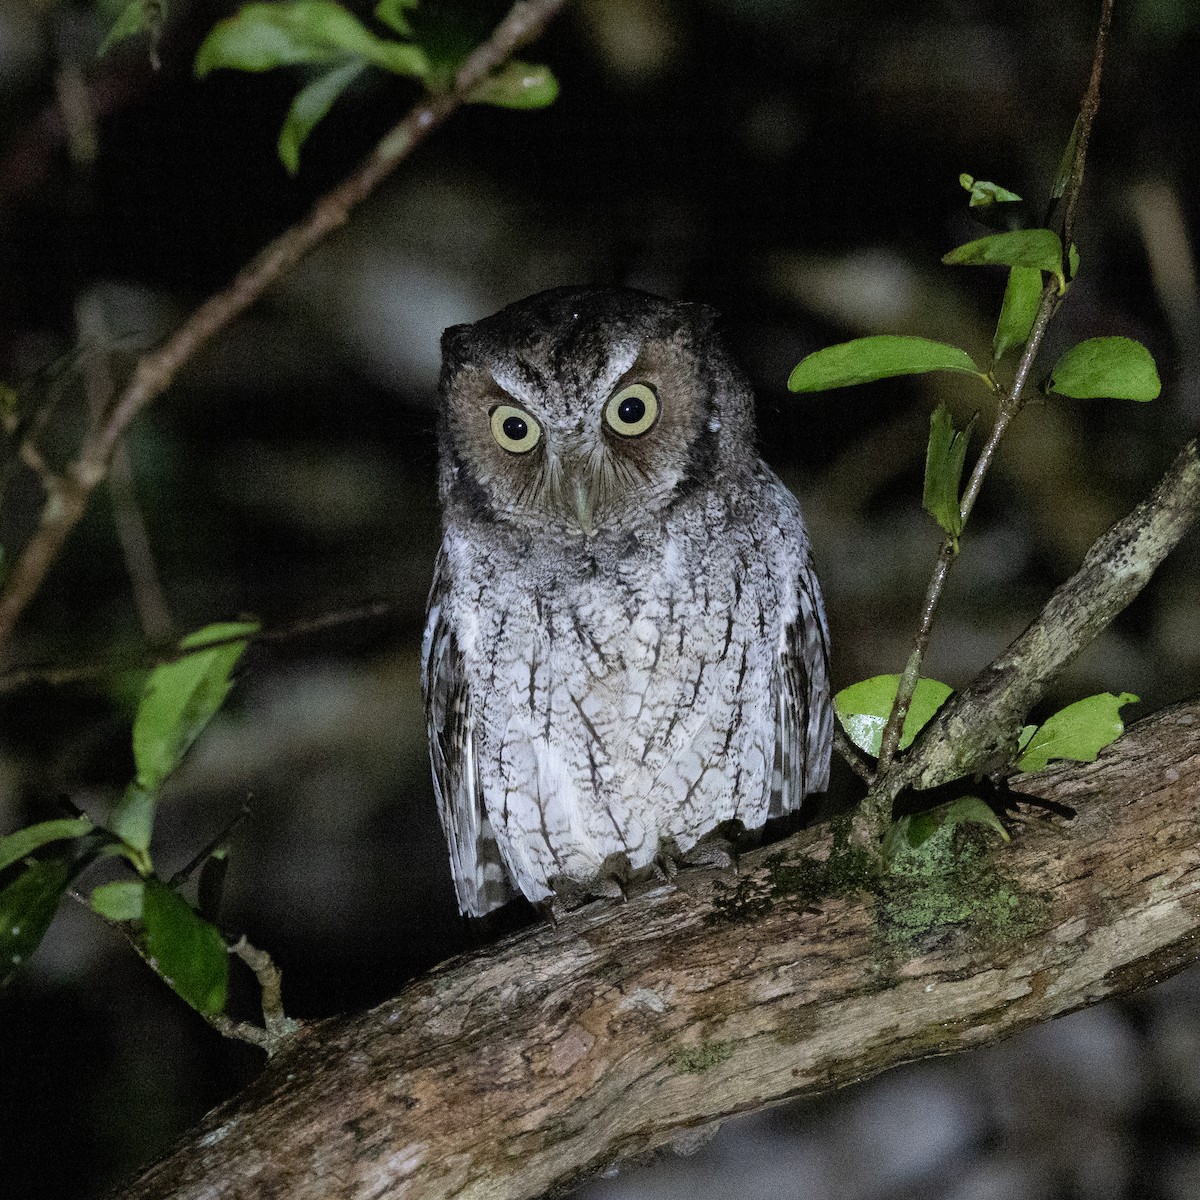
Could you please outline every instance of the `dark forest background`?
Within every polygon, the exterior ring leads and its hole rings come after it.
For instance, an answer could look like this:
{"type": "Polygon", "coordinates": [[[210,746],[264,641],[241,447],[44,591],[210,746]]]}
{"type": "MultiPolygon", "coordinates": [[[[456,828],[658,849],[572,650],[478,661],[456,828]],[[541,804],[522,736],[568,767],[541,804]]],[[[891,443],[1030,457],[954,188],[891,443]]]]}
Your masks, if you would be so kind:
{"type": "MultiPolygon", "coordinates": [[[[836,686],[902,666],[939,535],[919,506],[928,412],[942,398],[965,420],[979,396],[950,375],[793,398],[783,386],[793,364],[818,346],[867,332],[916,333],[987,352],[1004,275],[940,266],[944,251],[986,231],[970,218],[959,172],[1003,183],[1041,208],[1085,85],[1099,4],[794,0],[576,0],[527,57],[552,65],[563,92],[545,112],[464,109],[326,244],[187,369],[128,437],[132,477],[97,495],[0,667],[140,660],[150,646],[211,621],[253,612],[271,628],[380,600],[376,617],[252,648],[232,700],[191,755],[160,812],[157,863],[180,866],[249,799],[251,813],[234,838],[224,922],[277,956],[289,1011],[308,1018],[372,1004],[478,937],[458,920],[428,774],[417,668],[424,603],[439,537],[433,432],[439,332],[541,288],[569,282],[624,283],[722,308],[732,346],[757,383],[763,451],[804,502],[831,615],[836,686]],[[162,593],[121,547],[142,521],[162,593]]],[[[83,409],[81,338],[104,337],[117,376],[363,156],[416,95],[405,81],[369,74],[313,134],[293,181],[273,149],[297,77],[288,71],[193,80],[189,65],[202,35],[232,8],[207,0],[173,0],[157,74],[137,43],[94,57],[112,12],[47,0],[6,0],[0,10],[0,378],[48,413],[44,442],[52,459],[70,447],[83,409]]],[[[1078,237],[1084,267],[1044,347],[1044,366],[1081,337],[1120,333],[1145,341],[1157,358],[1165,390],[1153,405],[1057,400],[1025,411],[985,489],[935,634],[927,673],[959,686],[1010,641],[1103,529],[1142,497],[1200,421],[1196,264],[1199,7],[1193,0],[1119,0],[1078,237]]],[[[1135,999],[1083,1012],[981,1054],[917,1065],[832,1095],[732,1123],[692,1160],[669,1158],[585,1188],[587,1197],[1090,1198],[1200,1196],[1200,976],[1193,971],[1135,999]]],[[[36,1200],[96,1198],[255,1073],[259,1052],[218,1038],[95,919],[68,904],[29,968],[0,999],[0,1193],[36,1200]]],[[[140,674],[126,669],[65,685],[0,686],[0,833],[51,815],[57,795],[101,813],[130,775],[129,725],[140,674]]],[[[1200,546],[1193,536],[1121,619],[1059,681],[1051,706],[1100,690],[1137,692],[1142,714],[1200,691],[1200,546]]],[[[7,448],[0,542],[11,553],[28,533],[41,493],[7,448]]],[[[446,0],[441,12],[488,20],[503,8],[446,0]]]]}

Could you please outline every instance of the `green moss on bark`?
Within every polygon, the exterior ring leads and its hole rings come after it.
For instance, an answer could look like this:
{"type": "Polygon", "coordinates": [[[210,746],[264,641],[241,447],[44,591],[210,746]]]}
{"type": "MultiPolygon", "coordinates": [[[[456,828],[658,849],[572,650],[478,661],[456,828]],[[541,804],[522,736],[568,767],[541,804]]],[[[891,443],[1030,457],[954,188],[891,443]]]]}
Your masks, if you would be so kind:
{"type": "Polygon", "coordinates": [[[779,901],[801,906],[825,899],[847,895],[871,886],[874,880],[869,856],[860,848],[852,845],[849,840],[850,818],[842,818],[833,823],[833,842],[828,858],[818,859],[808,856],[790,858],[784,853],[772,854],[765,859],[766,881],[754,875],[743,878],[715,901],[714,912],[707,918],[710,924],[751,921],[773,909],[779,901]]]}
{"type": "Polygon", "coordinates": [[[729,1059],[732,1055],[732,1043],[727,1041],[702,1042],[699,1046],[681,1049],[672,1056],[669,1065],[676,1074],[701,1073],[729,1059]]]}
{"type": "Polygon", "coordinates": [[[918,849],[903,848],[894,859],[879,888],[876,910],[878,931],[883,942],[891,951],[915,953],[939,935],[954,931],[978,945],[1001,945],[1024,939],[1044,922],[1049,905],[1042,895],[1024,889],[1002,870],[1002,858],[990,852],[987,835],[960,828],[944,827],[918,849]]]}

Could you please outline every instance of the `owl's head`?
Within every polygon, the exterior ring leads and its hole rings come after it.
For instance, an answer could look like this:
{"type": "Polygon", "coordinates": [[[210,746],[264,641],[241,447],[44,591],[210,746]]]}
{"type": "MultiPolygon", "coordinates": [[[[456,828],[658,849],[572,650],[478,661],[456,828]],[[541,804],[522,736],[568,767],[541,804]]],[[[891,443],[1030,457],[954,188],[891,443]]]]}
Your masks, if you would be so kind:
{"type": "Polygon", "coordinates": [[[713,480],[718,471],[753,460],[753,403],[750,389],[714,333],[715,311],[700,305],[672,302],[631,289],[557,288],[520,301],[475,324],[451,327],[443,336],[441,449],[443,501],[462,510],[535,530],[558,525],[582,534],[629,530],[654,521],[681,495],[713,480]]]}

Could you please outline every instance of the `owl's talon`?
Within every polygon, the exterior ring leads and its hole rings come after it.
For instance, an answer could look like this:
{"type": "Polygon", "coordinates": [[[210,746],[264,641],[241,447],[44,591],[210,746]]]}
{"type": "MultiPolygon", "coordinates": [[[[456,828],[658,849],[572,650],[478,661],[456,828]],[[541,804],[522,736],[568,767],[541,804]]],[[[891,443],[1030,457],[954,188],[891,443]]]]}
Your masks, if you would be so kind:
{"type": "Polygon", "coordinates": [[[595,900],[606,899],[626,903],[628,895],[623,879],[613,873],[605,873],[585,882],[581,882],[564,876],[553,877],[550,882],[554,895],[541,903],[553,905],[553,914],[556,919],[595,900]]]}
{"type": "Polygon", "coordinates": [[[679,869],[678,863],[670,853],[660,852],[655,858],[651,865],[655,878],[661,883],[670,883],[674,881],[679,869]]]}
{"type": "Polygon", "coordinates": [[[683,863],[689,866],[704,867],[724,870],[728,869],[737,870],[737,858],[735,848],[731,841],[720,837],[712,837],[698,843],[682,857],[683,863]]]}

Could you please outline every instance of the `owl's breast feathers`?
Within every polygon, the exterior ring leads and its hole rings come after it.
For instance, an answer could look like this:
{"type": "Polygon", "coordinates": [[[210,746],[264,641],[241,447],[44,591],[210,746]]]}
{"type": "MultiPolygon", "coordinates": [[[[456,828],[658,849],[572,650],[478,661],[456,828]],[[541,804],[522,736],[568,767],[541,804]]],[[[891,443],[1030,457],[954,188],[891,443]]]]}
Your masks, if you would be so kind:
{"type": "Polygon", "coordinates": [[[534,901],[550,896],[557,877],[587,883],[619,854],[636,870],[650,864],[664,843],[683,854],[715,826],[735,818],[755,830],[771,816],[797,809],[805,793],[826,786],[831,729],[824,617],[801,516],[793,498],[767,468],[759,466],[739,503],[709,492],[675,508],[656,530],[538,543],[451,527],[446,532],[426,639],[426,689],[439,802],[464,912],[494,908],[497,857],[521,892],[534,901]],[[449,700],[443,674],[459,682],[449,700]]]}

